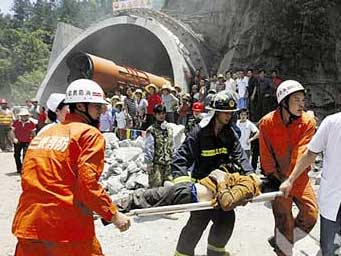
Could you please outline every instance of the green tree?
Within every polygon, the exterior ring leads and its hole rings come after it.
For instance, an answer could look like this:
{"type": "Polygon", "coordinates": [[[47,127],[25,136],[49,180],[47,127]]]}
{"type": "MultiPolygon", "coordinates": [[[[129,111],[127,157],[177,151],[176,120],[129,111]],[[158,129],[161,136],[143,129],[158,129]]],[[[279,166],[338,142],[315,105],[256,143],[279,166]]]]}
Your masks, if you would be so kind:
{"type": "Polygon", "coordinates": [[[27,72],[22,75],[18,77],[15,83],[11,84],[12,97],[13,101],[17,104],[24,104],[24,103],[27,99],[32,98],[35,96],[38,89],[45,75],[45,69],[36,69],[36,70],[29,72],[27,72]]]}
{"type": "Polygon", "coordinates": [[[29,21],[30,17],[31,17],[32,7],[30,0],[14,0],[12,10],[14,12],[13,17],[13,23],[15,28],[23,28],[25,24],[25,22],[29,21]]]}
{"type": "Polygon", "coordinates": [[[60,1],[58,4],[58,21],[63,22],[77,26],[78,25],[76,20],[75,20],[77,16],[78,18],[79,7],[80,3],[78,1],[70,0],[60,0],[60,1]]]}
{"type": "Polygon", "coordinates": [[[41,30],[43,33],[42,37],[43,41],[51,47],[53,42],[53,35],[55,31],[57,24],[57,19],[56,5],[54,1],[42,0],[37,0],[33,6],[31,19],[27,22],[30,29],[30,31],[41,30]]]}
{"type": "Polygon", "coordinates": [[[30,0],[14,0],[12,8],[13,15],[4,15],[0,12],[0,94],[12,92],[14,99],[19,103],[30,97],[35,95],[36,91],[44,77],[46,72],[48,61],[48,57],[51,50],[57,23],[59,21],[71,24],[81,28],[85,28],[98,20],[103,18],[112,12],[112,0],[36,0],[31,2],[30,0]]]}

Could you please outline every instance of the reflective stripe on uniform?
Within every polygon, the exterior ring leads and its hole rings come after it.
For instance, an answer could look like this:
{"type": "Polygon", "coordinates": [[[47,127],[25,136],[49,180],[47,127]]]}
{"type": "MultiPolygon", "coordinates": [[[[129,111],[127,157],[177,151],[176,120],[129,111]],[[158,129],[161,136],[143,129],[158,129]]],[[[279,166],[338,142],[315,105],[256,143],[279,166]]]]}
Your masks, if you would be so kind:
{"type": "Polygon", "coordinates": [[[181,176],[179,177],[178,177],[172,180],[172,181],[174,184],[183,183],[188,183],[197,181],[195,179],[190,177],[191,176],[181,176]]]}
{"type": "Polygon", "coordinates": [[[221,252],[223,253],[226,252],[225,249],[225,247],[217,247],[210,244],[208,244],[207,247],[207,249],[212,251],[221,252]]]}
{"type": "Polygon", "coordinates": [[[179,253],[181,252],[176,251],[174,255],[175,256],[190,256],[190,255],[179,253]]]}
{"type": "Polygon", "coordinates": [[[221,147],[223,148],[219,148],[208,150],[202,150],[201,152],[201,156],[207,157],[212,156],[223,154],[227,154],[227,152],[228,152],[226,147],[221,147]]]}
{"type": "Polygon", "coordinates": [[[0,113],[0,124],[6,126],[10,126],[12,122],[12,115],[10,114],[0,113]]]}

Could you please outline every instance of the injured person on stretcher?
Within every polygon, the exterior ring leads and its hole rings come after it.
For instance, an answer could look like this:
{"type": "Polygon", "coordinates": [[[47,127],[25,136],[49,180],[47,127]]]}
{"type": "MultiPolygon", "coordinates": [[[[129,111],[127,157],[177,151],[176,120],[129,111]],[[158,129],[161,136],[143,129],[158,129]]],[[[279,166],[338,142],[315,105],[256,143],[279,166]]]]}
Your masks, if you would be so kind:
{"type": "Polygon", "coordinates": [[[148,189],[140,188],[116,200],[114,200],[121,212],[128,212],[131,210],[170,205],[183,204],[210,201],[214,202],[216,206],[221,208],[225,211],[229,211],[239,205],[245,205],[249,199],[253,198],[261,193],[261,187],[262,183],[260,179],[256,174],[246,175],[241,175],[238,173],[230,173],[223,167],[213,171],[206,177],[194,183],[190,182],[167,185],[167,186],[148,189]]]}

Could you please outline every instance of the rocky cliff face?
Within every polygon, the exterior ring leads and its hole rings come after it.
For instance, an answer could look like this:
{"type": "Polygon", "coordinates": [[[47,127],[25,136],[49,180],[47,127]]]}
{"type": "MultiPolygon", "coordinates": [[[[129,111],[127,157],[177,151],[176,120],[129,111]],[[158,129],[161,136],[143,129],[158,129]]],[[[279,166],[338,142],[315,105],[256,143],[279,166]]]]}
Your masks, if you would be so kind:
{"type": "MultiPolygon", "coordinates": [[[[209,48],[212,55],[212,62],[210,66],[214,69],[221,71],[231,68],[243,68],[252,67],[257,68],[262,67],[268,70],[275,68],[279,70],[282,76],[297,76],[294,71],[292,60],[283,58],[280,51],[275,43],[270,40],[272,31],[269,31],[268,27],[272,20],[271,16],[276,16],[276,12],[281,10],[282,1],[273,2],[269,1],[245,0],[216,0],[212,1],[200,0],[170,0],[165,3],[164,11],[173,16],[177,17],[190,26],[196,32],[202,34],[205,40],[205,45],[209,48]],[[276,2],[276,6],[272,5],[276,2]],[[273,9],[274,13],[270,13],[273,9]]],[[[328,41],[330,46],[326,49],[315,49],[313,48],[302,51],[306,56],[302,56],[296,64],[301,68],[300,77],[308,81],[312,79],[317,80],[323,79],[337,80],[341,75],[341,38],[339,17],[341,12],[341,3],[338,4],[327,12],[330,17],[328,26],[326,29],[330,30],[328,41]]],[[[296,37],[300,35],[293,31],[291,36],[296,37]]],[[[309,22],[303,25],[303,27],[309,24],[310,20],[308,19],[302,22],[309,22]]],[[[286,15],[290,19],[290,14],[286,15]]],[[[303,36],[301,40],[306,40],[303,36]]]]}

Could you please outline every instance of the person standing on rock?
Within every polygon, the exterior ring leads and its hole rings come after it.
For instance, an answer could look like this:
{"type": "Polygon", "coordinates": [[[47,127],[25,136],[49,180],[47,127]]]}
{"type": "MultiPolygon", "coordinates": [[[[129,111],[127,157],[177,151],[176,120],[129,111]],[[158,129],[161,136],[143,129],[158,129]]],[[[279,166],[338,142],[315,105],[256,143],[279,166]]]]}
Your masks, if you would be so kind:
{"type": "Polygon", "coordinates": [[[165,122],[166,114],[166,109],[164,105],[155,105],[154,110],[155,120],[154,124],[149,127],[146,132],[146,138],[145,142],[144,153],[145,163],[147,164],[147,168],[149,180],[149,187],[159,187],[163,185],[165,181],[172,180],[171,167],[172,158],[173,152],[173,132],[171,128],[167,126],[167,122],[165,122]]]}
{"type": "Polygon", "coordinates": [[[290,197],[291,192],[297,186],[295,182],[315,160],[319,152],[324,152],[324,158],[321,181],[319,191],[319,203],[321,227],[320,228],[320,244],[323,256],[329,256],[340,255],[341,245],[341,177],[340,172],[341,160],[340,156],[341,136],[340,132],[341,126],[341,113],[336,113],[325,118],[322,122],[313,138],[307,146],[308,150],[303,155],[297,163],[293,171],[286,181],[281,184],[280,188],[284,193],[285,195],[290,197]]]}
{"type": "MultiPolygon", "coordinates": [[[[316,122],[312,116],[304,112],[305,94],[305,89],[299,82],[292,80],[288,80],[281,83],[278,88],[276,93],[279,106],[276,110],[266,115],[260,120],[259,127],[260,133],[259,138],[261,167],[262,173],[270,179],[273,184],[279,188],[280,182],[287,178],[292,172],[297,160],[301,157],[306,150],[307,145],[316,131],[316,122]]],[[[272,206],[275,223],[274,237],[269,238],[269,242],[279,256],[288,256],[292,255],[292,249],[295,242],[303,237],[312,230],[316,222],[318,213],[315,195],[309,180],[307,173],[309,169],[307,168],[303,174],[296,180],[294,188],[288,197],[279,197],[272,201],[272,206]],[[299,212],[295,219],[292,213],[292,205],[293,201],[297,205],[299,212]]]]}
{"type": "Polygon", "coordinates": [[[121,232],[128,229],[131,221],[124,215],[118,212],[116,207],[98,182],[104,166],[104,138],[98,129],[99,120],[103,104],[107,104],[103,98],[104,93],[101,87],[93,81],[85,79],[80,79],[71,83],[67,88],[65,103],[70,105],[70,113],[63,124],[56,124],[34,138],[30,143],[23,166],[22,185],[23,189],[12,225],[12,231],[18,240],[15,256],[76,255],[88,256],[103,255],[100,245],[95,235],[93,213],[94,211],[107,221],[112,221],[121,232]]]}
{"type": "MultiPolygon", "coordinates": [[[[227,164],[231,165],[234,172],[236,171],[242,174],[248,174],[254,172],[243,149],[242,148],[236,135],[231,127],[232,117],[237,110],[237,94],[231,91],[222,91],[214,96],[208,108],[211,112],[206,115],[197,126],[194,127],[188,134],[185,141],[180,147],[175,154],[172,166],[173,184],[195,182],[209,175],[211,171],[215,170],[222,164],[227,164]],[[187,175],[190,171],[191,176],[187,175]]],[[[185,227],[182,230],[178,241],[175,256],[190,255],[194,255],[195,248],[208,224],[211,220],[213,223],[208,237],[207,256],[225,256],[230,254],[224,249],[231,236],[234,228],[235,218],[235,214],[233,210],[224,212],[221,208],[203,211],[191,212],[190,217],[185,227]]],[[[196,191],[192,190],[195,196],[196,191]]]]}

